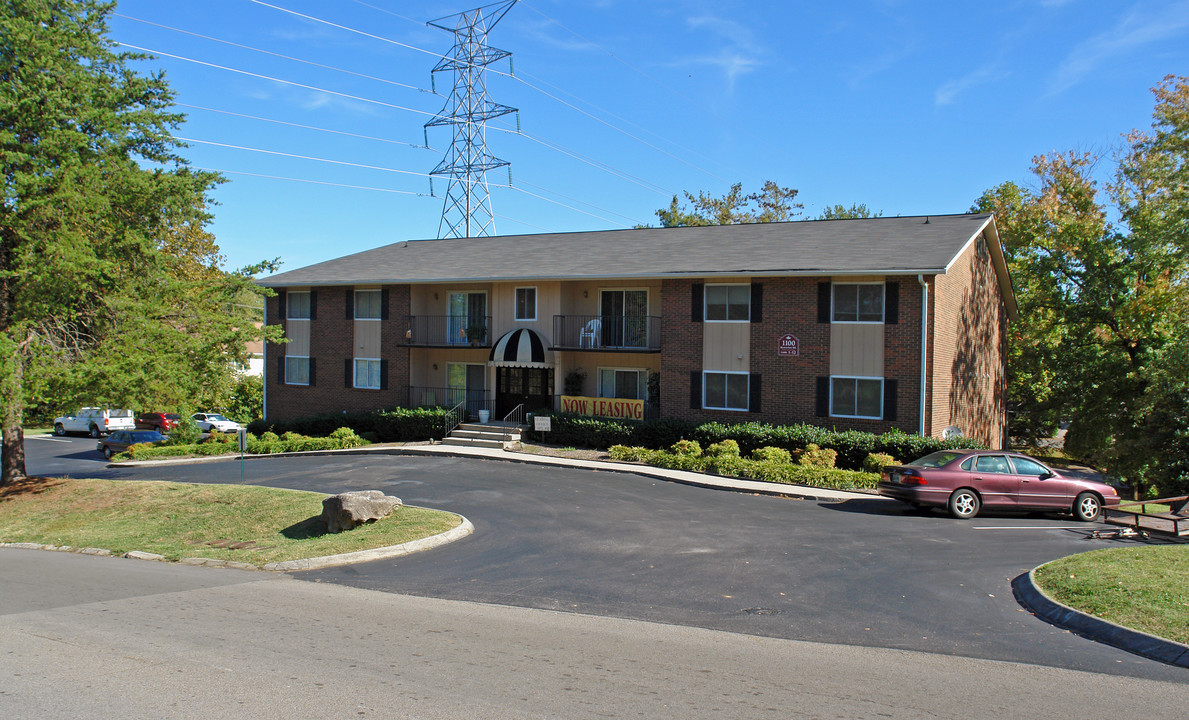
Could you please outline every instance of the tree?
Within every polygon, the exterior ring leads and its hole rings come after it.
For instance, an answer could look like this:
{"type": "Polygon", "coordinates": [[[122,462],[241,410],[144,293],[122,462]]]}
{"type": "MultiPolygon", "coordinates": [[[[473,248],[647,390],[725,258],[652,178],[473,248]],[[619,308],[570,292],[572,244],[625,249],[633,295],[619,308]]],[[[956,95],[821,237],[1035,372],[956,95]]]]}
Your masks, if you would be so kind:
{"type": "Polygon", "coordinates": [[[816,219],[821,220],[848,219],[862,219],[882,216],[882,212],[872,212],[866,204],[862,203],[856,203],[848,207],[838,204],[826,207],[816,219]]]}
{"type": "Polygon", "coordinates": [[[137,75],[128,65],[144,56],[115,52],[105,33],[114,3],[95,0],[7,0],[0,16],[0,164],[3,170],[0,215],[0,429],[3,433],[0,486],[25,476],[22,423],[26,403],[76,404],[84,396],[89,402],[136,407],[148,400],[194,392],[227,364],[245,356],[244,340],[258,334],[248,314],[238,313],[232,299],[254,288],[250,276],[271,263],[224,274],[214,240],[203,229],[210,218],[208,193],[220,179],[216,174],[191,170],[177,151],[180,145],[170,134],[183,117],[169,111],[173,98],[162,74],[137,75]]]}
{"type": "Polygon", "coordinates": [[[1070,421],[1065,447],[1129,480],[1138,494],[1181,485],[1189,458],[1180,457],[1185,445],[1183,421],[1189,414],[1184,347],[1189,343],[1189,84],[1189,79],[1168,77],[1154,91],[1156,98],[1152,133],[1131,132],[1111,182],[1100,190],[1093,171],[1105,158],[1079,152],[1036,157],[1033,170],[1040,188],[1034,193],[1006,183],[984,194],[974,208],[996,211],[1021,305],[1021,320],[1011,334],[1010,398],[1035,431],[1062,417],[1070,421]]]}
{"type": "Polygon", "coordinates": [[[743,194],[741,183],[735,183],[723,197],[713,197],[702,190],[696,197],[687,191],[683,193],[690,206],[685,208],[674,195],[669,207],[655,212],[663,227],[706,226],[790,221],[799,214],[803,204],[793,202],[799,190],[779,186],[776,182],[769,180],[764,183],[762,191],[758,193],[743,194]]]}

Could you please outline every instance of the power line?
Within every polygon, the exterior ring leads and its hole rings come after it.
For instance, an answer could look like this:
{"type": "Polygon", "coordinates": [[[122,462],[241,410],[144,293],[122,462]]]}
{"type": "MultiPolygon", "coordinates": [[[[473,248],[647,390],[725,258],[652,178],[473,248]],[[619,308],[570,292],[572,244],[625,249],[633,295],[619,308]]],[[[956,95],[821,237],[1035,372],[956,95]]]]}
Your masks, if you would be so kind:
{"type": "Polygon", "coordinates": [[[224,170],[210,167],[195,166],[196,169],[223,174],[241,175],[265,179],[286,181],[354,189],[406,195],[429,198],[434,197],[425,193],[347,184],[324,181],[288,177],[241,171],[224,170]]]}
{"type": "Polygon", "coordinates": [[[326,89],[229,67],[150,49],[122,42],[116,41],[117,45],[148,53],[185,61],[214,68],[258,78],[350,99],[430,116],[434,114],[425,111],[326,89]]]}
{"type": "Polygon", "coordinates": [[[280,120],[267,118],[229,111],[182,103],[176,103],[177,106],[217,113],[266,122],[329,133],[386,143],[402,145],[418,149],[423,149],[438,152],[429,146],[388,139],[307,125],[280,120]]]}
{"type": "Polygon", "coordinates": [[[436,95],[434,91],[407,84],[311,61],[213,37],[174,27],[157,23],[118,13],[112,13],[117,17],[192,36],[263,54],[355,76],[421,92],[436,95]]]}

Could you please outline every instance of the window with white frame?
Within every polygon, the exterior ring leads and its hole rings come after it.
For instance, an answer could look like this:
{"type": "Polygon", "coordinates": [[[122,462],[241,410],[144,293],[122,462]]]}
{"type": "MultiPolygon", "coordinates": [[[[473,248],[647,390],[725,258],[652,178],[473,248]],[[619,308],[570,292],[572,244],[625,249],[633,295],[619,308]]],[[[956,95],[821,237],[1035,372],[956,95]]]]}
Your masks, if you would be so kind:
{"type": "Polygon", "coordinates": [[[536,287],[519,287],[515,289],[515,320],[520,321],[533,321],[537,319],[537,291],[536,287]]]}
{"type": "Polygon", "coordinates": [[[286,356],[285,363],[285,375],[284,379],[286,384],[299,385],[309,385],[309,356],[286,356]]]}
{"type": "Polygon", "coordinates": [[[629,399],[647,399],[647,388],[648,370],[642,369],[598,368],[598,396],[604,398],[629,399]]]}
{"type": "Polygon", "coordinates": [[[285,299],[286,303],[286,319],[310,319],[310,300],[311,296],[309,291],[300,291],[296,292],[288,292],[285,299]]]}
{"type": "Polygon", "coordinates": [[[380,290],[360,290],[354,292],[354,318],[360,320],[381,319],[382,315],[382,294],[380,290]]]}
{"type": "Polygon", "coordinates": [[[746,322],[750,320],[751,287],[747,284],[713,285],[709,284],[705,286],[704,296],[705,300],[705,321],[746,322]]]}
{"type": "Polygon", "coordinates": [[[717,409],[745,411],[749,409],[749,373],[713,372],[703,372],[703,407],[707,409],[717,409]]]}
{"type": "Polygon", "coordinates": [[[883,414],[883,378],[851,377],[832,376],[831,381],[830,416],[880,419],[883,414]]]}
{"type": "Polygon", "coordinates": [[[381,389],[381,373],[382,365],[380,359],[355,358],[354,361],[354,387],[364,389],[381,389]]]}
{"type": "Polygon", "coordinates": [[[884,321],[884,297],[885,287],[883,283],[833,283],[833,309],[832,320],[836,323],[879,323],[884,321]]]}

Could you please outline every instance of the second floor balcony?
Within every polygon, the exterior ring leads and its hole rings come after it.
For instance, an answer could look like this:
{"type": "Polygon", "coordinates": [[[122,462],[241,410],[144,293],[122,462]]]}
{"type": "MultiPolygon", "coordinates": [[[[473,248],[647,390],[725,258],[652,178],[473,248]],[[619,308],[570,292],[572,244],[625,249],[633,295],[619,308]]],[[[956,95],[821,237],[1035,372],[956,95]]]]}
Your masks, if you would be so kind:
{"type": "Polygon", "coordinates": [[[660,348],[661,318],[657,316],[609,315],[555,315],[554,319],[553,340],[556,349],[631,352],[658,352],[660,348]]]}
{"type": "Polygon", "coordinates": [[[405,340],[406,345],[429,347],[459,347],[466,346],[489,347],[492,342],[491,316],[451,315],[442,316],[409,316],[405,340]]]}

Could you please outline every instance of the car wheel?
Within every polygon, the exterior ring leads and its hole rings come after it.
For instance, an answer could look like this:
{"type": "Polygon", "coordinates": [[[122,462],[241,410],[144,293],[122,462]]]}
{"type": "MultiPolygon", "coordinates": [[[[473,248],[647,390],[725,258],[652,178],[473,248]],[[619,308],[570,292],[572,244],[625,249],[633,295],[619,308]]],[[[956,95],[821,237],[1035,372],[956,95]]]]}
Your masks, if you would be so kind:
{"type": "Polygon", "coordinates": [[[111,460],[113,453],[110,447],[106,446],[103,449],[103,455],[107,460],[111,460]]]}
{"type": "Polygon", "coordinates": [[[1077,519],[1084,522],[1092,522],[1098,520],[1101,515],[1101,503],[1099,499],[1095,494],[1089,492],[1085,492],[1078,495],[1073,506],[1073,512],[1077,519]]]}
{"type": "Polygon", "coordinates": [[[949,498],[948,507],[950,514],[954,517],[960,519],[967,519],[975,517],[979,511],[981,503],[977,493],[969,489],[961,489],[954,492],[949,498]]]}
{"type": "Polygon", "coordinates": [[[57,436],[62,437],[66,435],[66,431],[64,426],[60,423],[54,425],[54,434],[57,436]]]}
{"type": "Polygon", "coordinates": [[[95,438],[100,437],[100,432],[97,426],[92,425],[89,430],[90,437],[95,438]]]}

